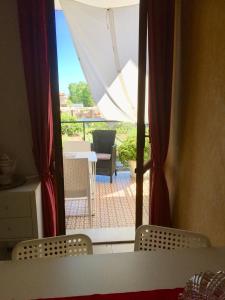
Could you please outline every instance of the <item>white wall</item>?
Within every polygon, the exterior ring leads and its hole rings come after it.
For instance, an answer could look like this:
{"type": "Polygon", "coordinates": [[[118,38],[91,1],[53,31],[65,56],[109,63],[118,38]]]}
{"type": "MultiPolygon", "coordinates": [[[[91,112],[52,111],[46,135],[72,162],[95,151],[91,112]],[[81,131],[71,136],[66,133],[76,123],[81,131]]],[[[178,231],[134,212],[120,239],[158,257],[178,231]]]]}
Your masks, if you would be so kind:
{"type": "Polygon", "coordinates": [[[5,152],[9,153],[17,158],[17,172],[21,174],[27,175],[36,174],[36,169],[34,163],[32,152],[32,144],[30,123],[26,95],[25,82],[21,55],[17,13],[17,0],[1,0],[0,19],[0,153],[5,152]]]}
{"type": "Polygon", "coordinates": [[[225,19],[225,0],[214,1],[208,0],[201,1],[197,0],[181,0],[180,37],[180,51],[175,58],[179,60],[176,71],[180,74],[180,80],[175,82],[177,90],[173,104],[172,113],[171,140],[167,165],[171,170],[167,171],[167,175],[174,175],[173,186],[168,180],[173,204],[173,225],[176,227],[201,232],[209,237],[213,245],[225,245],[225,239],[224,229],[225,225],[225,41],[224,37],[225,19]],[[174,157],[171,163],[172,153],[174,157]],[[170,166],[175,166],[173,170],[170,166]]]}

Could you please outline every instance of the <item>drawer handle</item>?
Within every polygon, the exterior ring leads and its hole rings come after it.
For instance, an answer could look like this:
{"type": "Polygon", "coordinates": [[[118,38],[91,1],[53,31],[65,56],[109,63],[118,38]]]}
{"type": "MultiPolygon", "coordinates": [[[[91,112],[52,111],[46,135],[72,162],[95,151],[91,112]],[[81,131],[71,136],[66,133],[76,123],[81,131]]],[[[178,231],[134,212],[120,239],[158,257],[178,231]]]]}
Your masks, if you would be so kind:
{"type": "Polygon", "coordinates": [[[7,230],[10,231],[12,230],[11,227],[7,227],[7,230]]]}
{"type": "Polygon", "coordinates": [[[6,209],[4,210],[8,210],[9,208],[7,204],[4,208],[6,209]]]}

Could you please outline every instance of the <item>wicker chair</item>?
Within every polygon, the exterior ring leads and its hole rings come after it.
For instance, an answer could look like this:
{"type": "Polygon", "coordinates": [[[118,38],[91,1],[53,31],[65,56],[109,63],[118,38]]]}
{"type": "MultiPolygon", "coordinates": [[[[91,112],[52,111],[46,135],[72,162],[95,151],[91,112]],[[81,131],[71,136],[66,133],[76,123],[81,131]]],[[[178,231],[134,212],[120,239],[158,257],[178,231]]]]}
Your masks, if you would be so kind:
{"type": "Polygon", "coordinates": [[[91,144],[89,142],[85,141],[65,141],[63,144],[63,151],[66,152],[76,152],[91,151],[91,144]]]}
{"type": "Polygon", "coordinates": [[[90,177],[88,159],[86,158],[76,159],[72,159],[64,157],[63,159],[64,175],[64,186],[65,198],[75,199],[86,198],[88,206],[88,213],[90,225],[91,225],[92,221],[92,205],[91,201],[92,199],[91,194],[92,196],[91,185],[91,179],[90,177]]]}
{"type": "Polygon", "coordinates": [[[210,242],[208,238],[201,234],[183,230],[151,225],[142,225],[136,230],[134,250],[137,251],[153,251],[162,249],[171,250],[179,248],[189,248],[208,247],[210,246],[210,242]]]}
{"type": "Polygon", "coordinates": [[[47,238],[28,240],[20,242],[13,248],[12,255],[12,260],[31,260],[41,258],[58,257],[75,256],[93,254],[92,244],[91,240],[87,235],[81,234],[75,234],[73,235],[59,236],[47,238]]]}
{"type": "Polygon", "coordinates": [[[94,130],[92,134],[93,135],[93,139],[92,150],[96,152],[97,157],[96,172],[97,175],[103,175],[110,176],[110,183],[112,183],[112,178],[113,174],[117,175],[116,164],[116,147],[115,143],[116,131],[114,130],[94,130]]]}

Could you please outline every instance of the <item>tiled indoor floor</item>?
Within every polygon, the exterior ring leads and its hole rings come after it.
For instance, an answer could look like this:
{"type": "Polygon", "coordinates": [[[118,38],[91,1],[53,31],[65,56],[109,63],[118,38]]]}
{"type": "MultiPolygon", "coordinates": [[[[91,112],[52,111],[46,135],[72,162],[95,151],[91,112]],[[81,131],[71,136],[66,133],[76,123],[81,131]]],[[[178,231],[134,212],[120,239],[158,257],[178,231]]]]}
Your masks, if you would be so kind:
{"type": "Polygon", "coordinates": [[[97,245],[93,245],[93,254],[103,254],[116,253],[129,252],[133,252],[134,250],[134,243],[122,243],[120,244],[109,244],[97,245]]]}
{"type": "MultiPolygon", "coordinates": [[[[90,226],[88,216],[83,216],[87,211],[87,202],[85,199],[73,200],[65,200],[66,218],[66,229],[106,228],[125,227],[134,226],[135,222],[135,197],[136,189],[135,178],[131,177],[129,172],[122,171],[117,173],[119,174],[113,177],[113,183],[110,184],[108,176],[96,176],[96,199],[95,212],[92,219],[92,223],[90,226]]],[[[148,215],[148,206],[149,184],[149,180],[147,176],[144,181],[144,195],[143,218],[143,223],[147,223],[148,215]]]]}

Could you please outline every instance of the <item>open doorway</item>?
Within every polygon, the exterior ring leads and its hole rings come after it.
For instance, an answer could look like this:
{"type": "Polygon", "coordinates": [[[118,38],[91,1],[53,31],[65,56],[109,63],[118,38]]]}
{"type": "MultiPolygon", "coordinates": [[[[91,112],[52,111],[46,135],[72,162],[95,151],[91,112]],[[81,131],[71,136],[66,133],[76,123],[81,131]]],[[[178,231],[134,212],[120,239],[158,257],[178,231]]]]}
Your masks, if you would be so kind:
{"type": "MultiPolygon", "coordinates": [[[[111,64],[116,76],[112,75],[111,84],[103,84],[105,79],[104,74],[104,62],[107,67],[110,57],[102,59],[103,65],[95,65],[94,73],[87,47],[81,52],[82,47],[77,40],[73,40],[75,33],[71,34],[73,25],[69,20],[68,10],[71,13],[71,7],[66,7],[66,1],[60,1],[62,5],[56,4],[56,21],[59,79],[60,93],[60,103],[63,149],[68,141],[75,142],[93,142],[93,130],[107,130],[116,132],[115,142],[117,150],[116,155],[115,166],[117,177],[114,171],[111,184],[109,176],[97,173],[95,177],[94,200],[91,224],[88,215],[88,209],[87,202],[82,197],[77,199],[65,198],[66,233],[84,232],[88,234],[94,242],[129,241],[134,240],[135,226],[135,194],[136,190],[134,168],[128,161],[136,159],[136,113],[135,106],[137,85],[137,58],[138,36],[132,50],[131,57],[122,68],[120,64],[119,42],[125,42],[116,35],[116,30],[112,30],[117,23],[115,18],[129,6],[124,6],[121,11],[110,10],[102,7],[106,17],[106,26],[111,38],[110,42],[112,47],[113,59],[111,58],[111,64]],[[121,105],[122,100],[128,98],[129,101],[121,105]],[[131,101],[130,94],[136,95],[131,101]]],[[[149,213],[149,174],[147,174],[144,181],[143,223],[148,223],[149,213]]],[[[134,12],[135,4],[130,6],[137,18],[136,22],[138,26],[138,10],[134,12]]],[[[138,31],[138,27],[130,34],[130,40],[138,31]]],[[[150,150],[147,146],[145,155],[147,160],[150,150]]],[[[78,3],[80,9],[85,8],[86,4],[78,3]]],[[[127,35],[124,48],[130,42],[127,35]]],[[[98,8],[94,7],[93,12],[97,13],[98,8]]],[[[132,47],[127,46],[127,51],[132,47]]],[[[90,13],[90,6],[87,11],[90,13]]],[[[149,145],[148,140],[145,145],[149,145]]]]}

